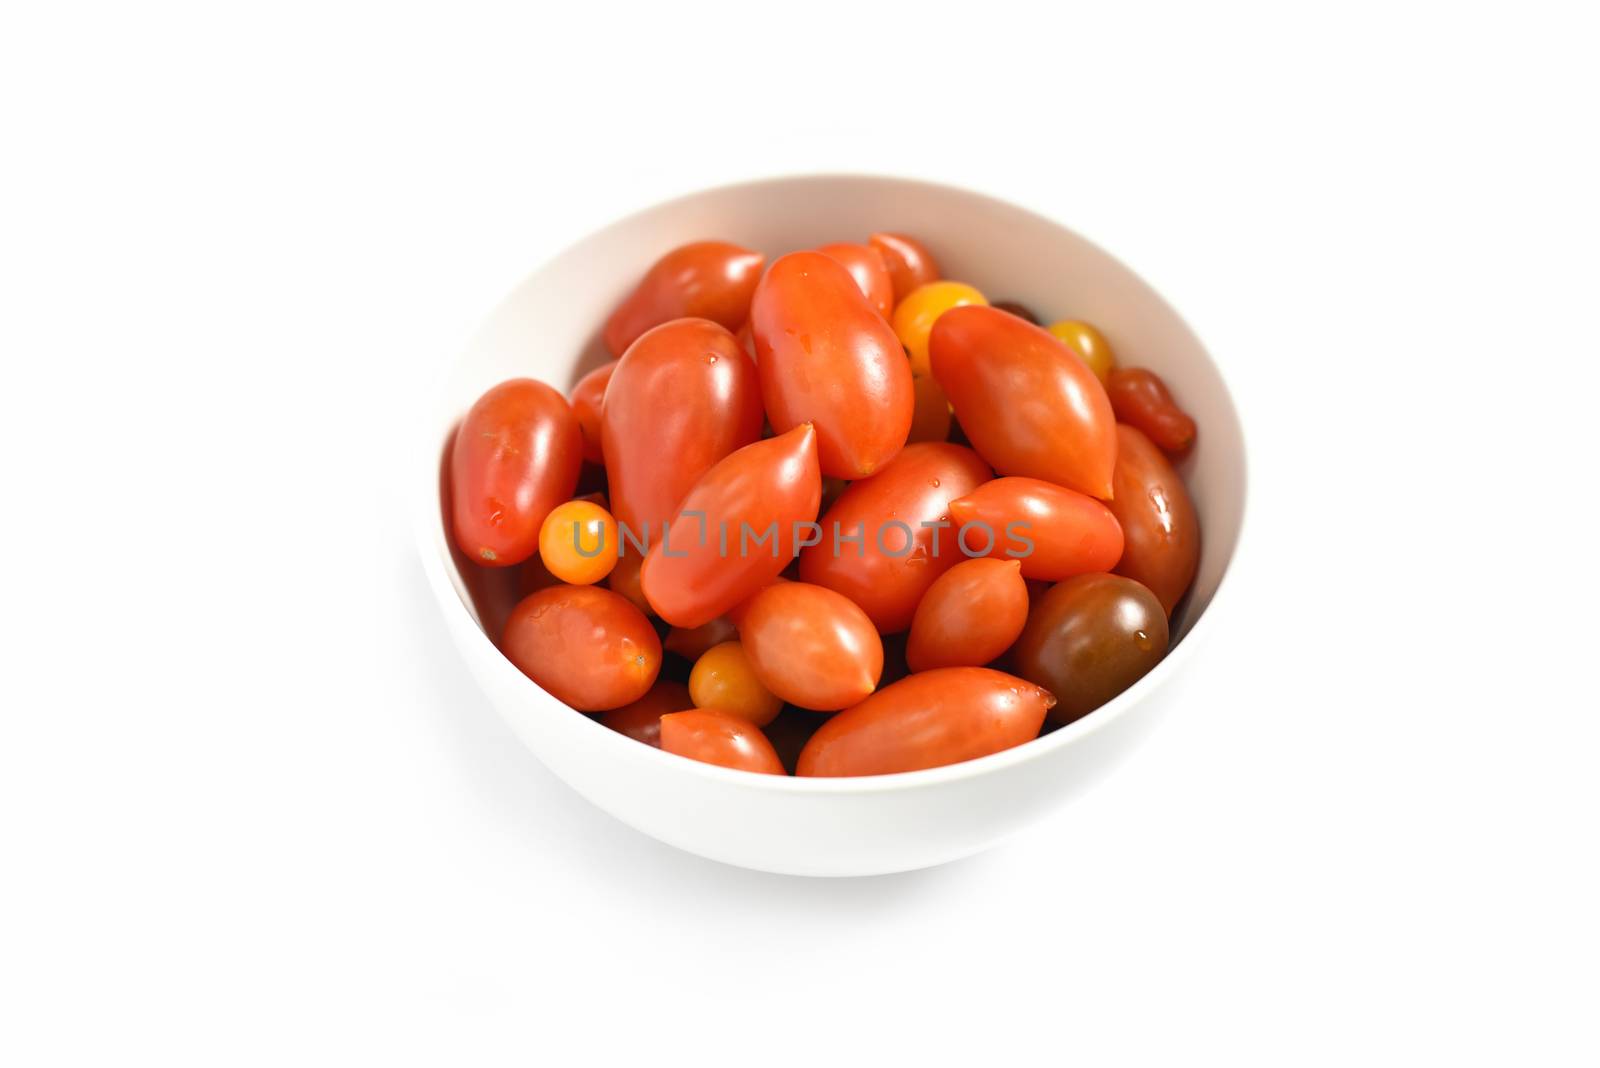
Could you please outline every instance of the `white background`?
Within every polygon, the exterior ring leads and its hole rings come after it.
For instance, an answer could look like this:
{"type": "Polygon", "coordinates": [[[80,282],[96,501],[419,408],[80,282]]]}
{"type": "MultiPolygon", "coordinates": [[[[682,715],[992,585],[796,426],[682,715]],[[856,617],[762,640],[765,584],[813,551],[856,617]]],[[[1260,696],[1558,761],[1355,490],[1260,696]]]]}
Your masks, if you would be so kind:
{"type": "Polygon", "coordinates": [[[626,1064],[691,1056],[706,1064],[1593,1064],[1600,1055],[1595,493],[1600,231],[1595,38],[1578,5],[1059,7],[661,4],[638,12],[614,5],[8,5],[0,22],[0,337],[5,639],[0,681],[0,1060],[8,1064],[626,1064]],[[748,176],[811,170],[878,170],[971,185],[1059,217],[1133,265],[1183,310],[1230,376],[1252,445],[1252,516],[1232,623],[1182,681],[1188,710],[1093,796],[991,854],[920,874],[833,883],[757,875],[684,856],[616,824],[555,781],[492,714],[450,649],[415,562],[399,496],[409,412],[434,372],[505,290],[546,256],[606,220],[669,195],[748,176]]]}

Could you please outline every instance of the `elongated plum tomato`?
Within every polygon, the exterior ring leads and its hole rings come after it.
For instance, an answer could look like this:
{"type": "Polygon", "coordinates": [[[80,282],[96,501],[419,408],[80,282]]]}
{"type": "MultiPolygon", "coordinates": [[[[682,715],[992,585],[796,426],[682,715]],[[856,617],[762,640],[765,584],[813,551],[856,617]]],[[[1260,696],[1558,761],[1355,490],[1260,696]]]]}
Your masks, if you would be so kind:
{"type": "Polygon", "coordinates": [[[1105,384],[1117,421],[1140,429],[1156,445],[1171,456],[1181,454],[1192,444],[1196,433],[1196,425],[1193,419],[1177,405],[1163,380],[1152,371],[1142,368],[1114,368],[1105,379],[1105,384]]]}
{"type": "Polygon", "coordinates": [[[570,397],[571,407],[578,422],[583,442],[583,456],[589,463],[603,463],[603,454],[601,434],[601,413],[604,394],[618,361],[613,360],[585,374],[573,388],[570,397]]]}
{"type": "Polygon", "coordinates": [[[653,541],[640,573],[644,595],[657,614],[674,627],[699,627],[734,608],[764,586],[771,584],[794,557],[798,526],[816,520],[821,488],[814,429],[807,423],[780,435],[746,446],[715,464],[688,493],[664,536],[653,541]]]}
{"type": "Polygon", "coordinates": [[[976,553],[988,541],[988,557],[1019,559],[1023,578],[1053,581],[1088,572],[1109,571],[1115,566],[1123,551],[1123,534],[1116,518],[1105,504],[1084,494],[1037,479],[1012,476],[985,483],[966,496],[951,502],[950,515],[958,530],[972,524],[962,542],[967,552],[976,553]]]}
{"type": "Polygon", "coordinates": [[[766,688],[784,701],[806,709],[829,711],[852,706],[872,693],[882,674],[884,655],[881,639],[867,615],[849,599],[832,590],[800,581],[772,585],[755,596],[742,616],[741,641],[757,675],[766,688]]]}
{"type": "Polygon", "coordinates": [[[916,609],[907,643],[906,661],[914,673],[942,667],[981,666],[1000,657],[1015,641],[1027,620],[1029,605],[1028,591],[1018,561],[985,558],[966,560],[949,569],[931,585],[916,609]]]}
{"type": "Polygon", "coordinates": [[[678,711],[691,706],[687,688],[683,684],[659,678],[645,695],[632,703],[600,714],[599,722],[605,726],[651,746],[660,748],[660,719],[662,715],[678,711]]]}
{"type": "Polygon", "coordinates": [[[1168,616],[1193,581],[1197,569],[1200,546],[1200,528],[1195,508],[1180,477],[1160,450],[1139,430],[1119,423],[1117,427],[1119,446],[1115,475],[1115,495],[1108,505],[1123,529],[1125,548],[1115,571],[1144,585],[1159,599],[1168,616]]]}
{"type": "Polygon", "coordinates": [[[946,312],[935,322],[930,337],[931,370],[954,405],[956,418],[974,447],[1000,474],[1038,478],[1105,500],[1111,496],[1117,444],[1114,416],[1103,386],[1084,361],[1048,332],[1005,312],[986,306],[961,306],[946,312]]]}
{"type": "Polygon", "coordinates": [[[714,710],[698,709],[667,714],[660,718],[660,744],[664,751],[704,762],[734,769],[767,774],[785,774],[785,770],[775,750],[760,729],[746,720],[714,710]]]}
{"type": "Polygon", "coordinates": [[[932,255],[920,242],[906,235],[890,233],[874,233],[869,238],[869,245],[878,250],[883,257],[893,285],[893,299],[897,303],[917,287],[940,278],[940,270],[932,255]]]}
{"type": "Polygon", "coordinates": [[[549,511],[573,495],[581,465],[582,442],[578,424],[567,401],[554,388],[526,378],[509,380],[490,389],[471,408],[456,433],[451,452],[451,511],[455,541],[470,560],[490,566],[503,567],[522,563],[537,552],[540,529],[549,511]]]}
{"type": "Polygon", "coordinates": [[[767,418],[779,434],[807,422],[814,424],[821,473],[851,480],[868,477],[886,463],[905,445],[915,404],[910,369],[893,331],[867,300],[848,271],[831,257],[819,252],[796,252],[776,260],[756,289],[750,312],[767,418]]]}
{"type": "Polygon", "coordinates": [[[867,245],[848,243],[834,243],[818,247],[817,251],[832,257],[848,270],[878,314],[887,320],[894,306],[894,292],[892,280],[882,255],[877,249],[867,245]]]}
{"type": "Polygon", "coordinates": [[[852,483],[822,518],[820,540],[801,550],[800,579],[841,593],[863,609],[881,633],[892,634],[909,628],[918,601],[937,577],[962,559],[949,509],[951,501],[969,493],[993,474],[974,451],[963,446],[940,442],[910,444],[876,476],[852,483]]]}
{"type": "Polygon", "coordinates": [[[1012,675],[981,667],[952,667],[920,672],[887,686],[859,704],[834,716],[814,734],[800,755],[795,774],[803,776],[860,776],[911,771],[958,763],[1011,748],[1037,736],[1054,699],[1048,691],[1012,675]]]}
{"type": "Polygon", "coordinates": [[[636,288],[611,315],[603,330],[603,341],[614,356],[620,356],[643,332],[674,319],[693,317],[710,320],[736,332],[747,319],[751,297],[766,259],[763,255],[720,240],[690,243],[673,250],[654,263],[636,288]]]}
{"type": "Polygon", "coordinates": [[[517,667],[557,699],[580,711],[599,711],[621,707],[642,698],[656,680],[662,657],[659,637],[642,612],[618,594],[600,587],[559,585],[529,595],[512,611],[502,642],[503,652],[517,667]]]}
{"type": "Polygon", "coordinates": [[[606,389],[602,413],[602,442],[613,512],[637,543],[660,537],[662,526],[674,516],[679,502],[713,464],[759,437],[763,421],[757,372],[727,329],[703,319],[679,319],[649,330],[624,353],[606,389]]]}

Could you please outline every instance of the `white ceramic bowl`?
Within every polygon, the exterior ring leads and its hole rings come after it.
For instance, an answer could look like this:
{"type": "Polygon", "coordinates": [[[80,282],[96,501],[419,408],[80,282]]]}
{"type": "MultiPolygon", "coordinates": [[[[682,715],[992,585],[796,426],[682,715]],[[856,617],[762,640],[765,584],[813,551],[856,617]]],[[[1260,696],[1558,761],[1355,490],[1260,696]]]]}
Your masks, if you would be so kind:
{"type": "Polygon", "coordinates": [[[1164,686],[1216,622],[1215,600],[1241,534],[1245,500],[1245,450],[1239,421],[1219,370],[1183,321],[1147,284],[1116,260],[1063,226],[1021,208],[961,189],[899,178],[827,175],[757,181],[699,192],[631,215],[574,245],[537,270],[508,296],[446,373],[423,422],[414,507],[423,563],[451,634],[491,701],[539,759],[584,797],[643,833],[710,859],[772,872],[811,875],[868,875],[931,866],[981,851],[1078,793],[1118,762],[1160,717],[1164,686]],[[505,378],[530,375],[565,389],[606,358],[598,340],[599,325],[652,261],[674,245],[716,237],[777,255],[880,230],[907,232],[926,242],[947,276],[971,282],[995,299],[1020,300],[1043,316],[1083,318],[1102,328],[1121,363],[1157,370],[1200,425],[1199,442],[1181,466],[1202,522],[1203,546],[1198,578],[1174,631],[1175,646],[1157,668],[1107,706],[1038,740],[982,759],[926,771],[851,779],[807,779],[743,773],[685,759],[636,742],[559,703],[512,666],[486,637],[469,586],[487,616],[503,616],[514,596],[499,573],[465,565],[449,544],[440,508],[440,460],[455,423],[482,391],[505,378]]]}

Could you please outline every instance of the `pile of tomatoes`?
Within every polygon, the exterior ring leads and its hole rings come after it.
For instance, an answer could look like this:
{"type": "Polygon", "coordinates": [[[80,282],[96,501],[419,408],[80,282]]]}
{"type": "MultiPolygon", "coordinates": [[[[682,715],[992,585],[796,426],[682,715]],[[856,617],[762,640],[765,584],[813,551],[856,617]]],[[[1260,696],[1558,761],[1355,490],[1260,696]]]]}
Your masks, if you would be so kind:
{"type": "Polygon", "coordinates": [[[1196,511],[1171,460],[1191,448],[1197,429],[1152,371],[1118,367],[1106,339],[1089,323],[1063,320],[1044,327],[1021,305],[989,302],[974,286],[943,278],[926,247],[906,235],[881,234],[777,258],[718,241],[692,243],[663,255],[605,323],[602,336],[614,359],[584,376],[567,396],[531,378],[503,382],[482,395],[459,426],[450,450],[446,506],[457,549],[472,566],[512,571],[518,596],[498,643],[514,665],[562,702],[635,739],[687,757],[747,771],[818,776],[874,775],[940,766],[1004,750],[1093,711],[1144,675],[1167,652],[1170,615],[1194,579],[1200,543],[1196,511]]]}

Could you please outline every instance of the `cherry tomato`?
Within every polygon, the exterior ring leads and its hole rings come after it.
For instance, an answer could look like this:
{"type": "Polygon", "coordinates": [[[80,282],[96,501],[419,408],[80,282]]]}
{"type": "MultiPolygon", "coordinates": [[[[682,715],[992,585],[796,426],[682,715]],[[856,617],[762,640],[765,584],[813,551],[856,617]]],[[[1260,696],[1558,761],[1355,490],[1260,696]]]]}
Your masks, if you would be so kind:
{"type": "Polygon", "coordinates": [[[834,716],[815,733],[799,757],[796,773],[802,776],[846,776],[887,774],[943,766],[999,752],[1037,737],[1053,699],[1046,690],[1008,674],[981,667],[953,667],[917,673],[884,688],[857,705],[834,716]]]}
{"type": "Polygon", "coordinates": [[[800,579],[838,591],[863,609],[880,632],[887,634],[907,629],[922,595],[938,576],[962,559],[949,511],[950,501],[967,494],[993,474],[973,450],[947,443],[910,444],[878,475],[851,484],[821,520],[820,541],[805,548],[800,555],[800,579]]]}
{"type": "Polygon", "coordinates": [[[893,283],[882,254],[872,246],[850,243],[836,243],[822,246],[815,250],[835,259],[848,270],[878,314],[887,320],[894,303],[893,283]]]}
{"type": "Polygon", "coordinates": [[[750,308],[766,416],[780,434],[808,421],[815,426],[821,473],[847,479],[864,478],[881,468],[904,445],[911,424],[914,402],[911,375],[893,331],[867,300],[848,271],[835,260],[819,252],[796,252],[776,260],[757,288],[750,308]]]}
{"type": "Polygon", "coordinates": [[[913,290],[940,277],[938,265],[927,249],[919,242],[909,236],[891,233],[874,233],[869,238],[869,245],[878,250],[883,257],[893,285],[893,299],[897,303],[913,290]]]}
{"type": "Polygon", "coordinates": [[[648,616],[655,615],[655,610],[644,596],[641,580],[641,570],[643,557],[636,548],[623,541],[619,547],[620,553],[617,561],[607,578],[609,588],[623,597],[648,616]]]}
{"type": "Polygon", "coordinates": [[[1047,331],[1064,343],[1085,362],[1103,383],[1115,364],[1112,349],[1101,333],[1091,324],[1076,320],[1064,320],[1050,324],[1047,331]]]}
{"type": "Polygon", "coordinates": [[[1015,317],[989,307],[971,306],[954,308],[939,318],[931,335],[930,349],[934,374],[952,401],[958,421],[980,455],[1001,474],[1040,478],[1105,500],[1111,495],[1117,441],[1114,417],[1103,387],[1086,365],[1050,334],[1015,317]]]}
{"type": "Polygon", "coordinates": [[[1040,325],[1040,320],[1028,307],[1020,303],[1012,301],[996,301],[991,305],[1034,325],[1040,325]]]}
{"type": "Polygon", "coordinates": [[[717,324],[701,319],[680,319],[654,328],[638,339],[624,354],[606,390],[602,416],[603,448],[611,497],[616,516],[636,542],[660,537],[662,525],[672,518],[680,501],[714,463],[760,437],[762,416],[757,374],[731,334],[717,324]]]}
{"type": "Polygon", "coordinates": [[[1106,389],[1118,422],[1137,427],[1166,453],[1174,455],[1183,453],[1193,442],[1196,432],[1195,421],[1177,405],[1163,381],[1153,372],[1143,368],[1123,369],[1112,369],[1105,381],[1106,389]]]}
{"type": "Polygon", "coordinates": [[[772,585],[755,596],[743,616],[740,637],[754,670],[765,687],[784,701],[807,709],[830,711],[852,706],[873,692],[882,673],[884,656],[881,640],[870,619],[851,600],[832,590],[801,581],[772,585]]]}
{"type": "Polygon", "coordinates": [[[744,447],[715,464],[686,495],[665,536],[653,542],[642,569],[642,589],[659,616],[675,627],[697,627],[723,614],[773,581],[794,557],[797,526],[814,521],[821,498],[815,432],[807,423],[785,433],[744,447]]]}
{"type": "Polygon", "coordinates": [[[948,398],[933,376],[929,374],[914,377],[914,416],[907,442],[933,441],[942,442],[948,439],[952,420],[948,398]]]}
{"type": "Polygon", "coordinates": [[[737,628],[727,616],[720,616],[697,628],[671,628],[663,641],[664,650],[691,662],[696,661],[713,647],[738,638],[737,628]]]}
{"type": "Polygon", "coordinates": [[[1021,632],[1029,611],[1028,590],[1017,560],[975,559],[962,561],[941,575],[929,588],[916,609],[906,649],[907,664],[913,672],[947,667],[982,666],[1002,656],[1021,632]]]}
{"type": "Polygon", "coordinates": [[[746,650],[739,640],[724,642],[706,651],[695,663],[690,675],[689,688],[693,707],[713,709],[742,718],[758,726],[768,724],[780,711],[783,701],[762,683],[746,650]]]}
{"type": "Polygon", "coordinates": [[[454,437],[451,453],[451,490],[453,530],[456,542],[468,559],[480,564],[501,567],[522,563],[537,552],[540,528],[550,510],[573,495],[581,465],[582,441],[578,424],[566,399],[546,384],[525,378],[506,381],[487,391],[470,409],[454,437]]]}
{"type": "Polygon", "coordinates": [[[935,322],[946,312],[955,307],[988,304],[983,294],[972,286],[952,281],[937,281],[918,287],[896,305],[892,319],[894,331],[906,349],[914,376],[930,375],[929,336],[935,322]]]}
{"type": "Polygon", "coordinates": [[[618,532],[615,520],[605,509],[590,501],[574,500],[558,506],[550,512],[541,528],[540,557],[551,574],[562,581],[576,585],[592,584],[606,577],[616,564],[618,555],[618,532]]]}
{"type": "Polygon", "coordinates": [[[635,340],[650,329],[671,320],[689,317],[709,319],[732,331],[738,330],[748,316],[751,296],[760,277],[765,256],[726,242],[707,241],[687,244],[669,252],[651,266],[635,290],[615,310],[603,329],[603,340],[612,355],[620,357],[635,340]]]}
{"type": "Polygon", "coordinates": [[[636,701],[616,709],[601,713],[598,718],[601,724],[651,746],[660,748],[660,716],[690,707],[691,703],[687,688],[683,684],[659,678],[646,694],[636,701]]]}
{"type": "Polygon", "coordinates": [[[604,393],[618,361],[613,360],[585,374],[573,388],[570,399],[573,412],[578,422],[583,442],[583,455],[585,460],[597,464],[603,462],[603,451],[601,435],[601,415],[604,393]]]}
{"type": "Polygon", "coordinates": [[[1053,586],[1032,610],[1011,657],[1019,675],[1049,690],[1057,699],[1048,716],[1055,722],[1069,723],[1098,708],[1141,678],[1166,654],[1169,638],[1166,614],[1153,593],[1132,579],[1110,574],[1086,574],[1053,586]]]}
{"type": "Polygon", "coordinates": [[[1004,477],[979,485],[972,493],[951,502],[950,515],[958,530],[971,524],[962,541],[968,553],[975,555],[987,544],[986,556],[1020,560],[1023,578],[1057,581],[1077,574],[1112,570],[1123,552],[1123,533],[1113,513],[1097,499],[1041,480],[1022,477],[1004,477]]]}
{"type": "Polygon", "coordinates": [[[1192,582],[1198,566],[1200,531],[1197,514],[1181,478],[1158,448],[1140,430],[1119,423],[1117,427],[1119,446],[1115,477],[1115,497],[1107,503],[1122,527],[1126,546],[1115,571],[1148,587],[1158,597],[1169,616],[1192,582]]]}
{"type": "Polygon", "coordinates": [[[744,771],[783,775],[786,771],[771,744],[758,728],[747,720],[713,710],[698,709],[667,714],[660,717],[660,744],[664,751],[708,763],[744,771]]]}
{"type": "Polygon", "coordinates": [[[580,711],[598,711],[620,707],[642,698],[656,680],[662,657],[660,641],[646,617],[623,597],[600,587],[562,585],[535,592],[517,605],[508,622],[501,646],[507,658],[555,698],[580,711]]]}

